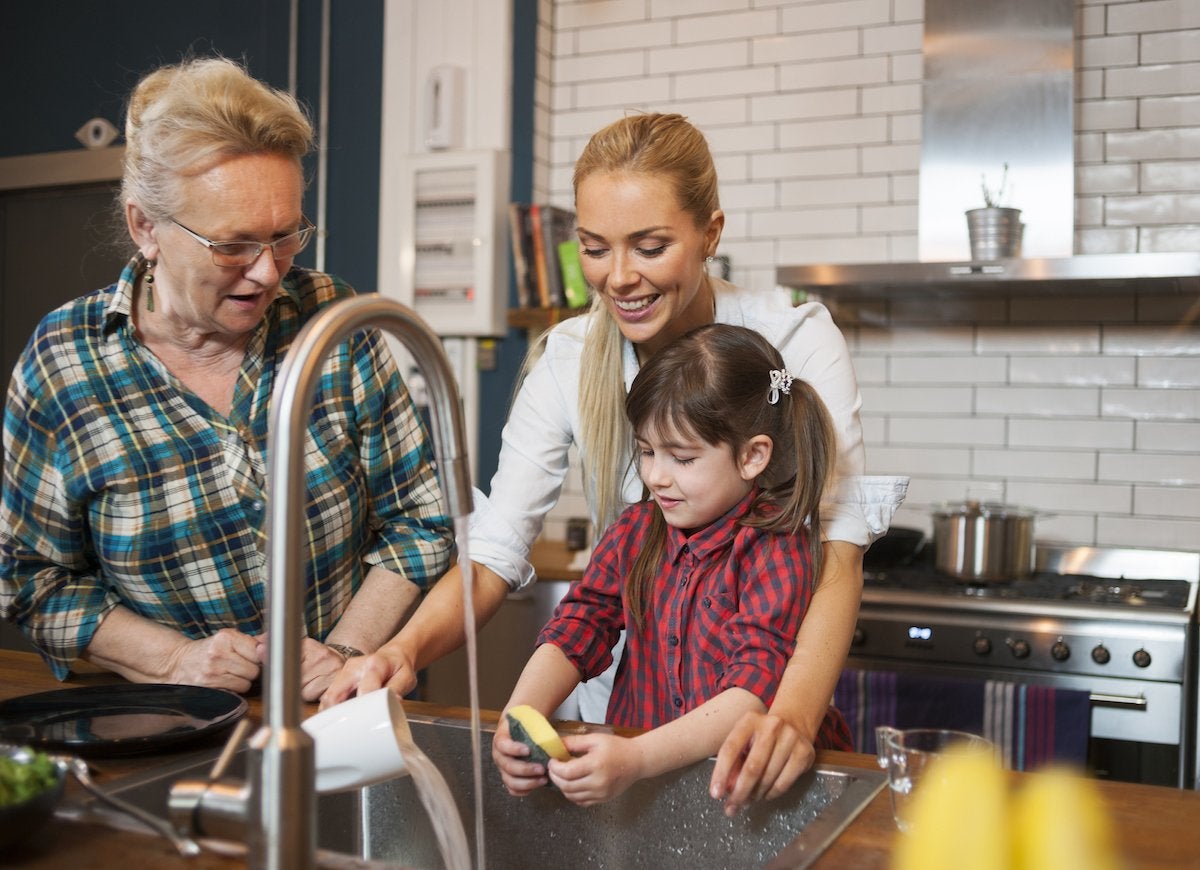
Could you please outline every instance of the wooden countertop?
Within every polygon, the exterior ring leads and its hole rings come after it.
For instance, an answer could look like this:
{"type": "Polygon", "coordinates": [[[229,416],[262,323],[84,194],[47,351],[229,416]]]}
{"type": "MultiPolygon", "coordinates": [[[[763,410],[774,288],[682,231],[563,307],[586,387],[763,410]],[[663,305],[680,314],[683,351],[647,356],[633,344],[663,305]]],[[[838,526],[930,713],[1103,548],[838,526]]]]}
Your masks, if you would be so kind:
{"type": "MultiPolygon", "coordinates": [[[[1101,781],[1100,788],[1109,808],[1117,840],[1129,868],[1187,868],[1200,866],[1200,793],[1161,787],[1101,781]]],[[[47,826],[53,836],[38,838],[35,848],[5,856],[5,865],[30,870],[59,870],[64,867],[122,870],[129,867],[179,868],[183,870],[222,870],[244,866],[241,860],[205,853],[195,859],[181,859],[164,839],[114,830],[97,824],[55,819],[47,826]]],[[[886,868],[896,831],[892,821],[889,795],[882,790],[814,865],[818,870],[886,868]]],[[[31,654],[0,649],[0,699],[72,686],[103,685],[122,681],[112,675],[88,669],[64,683],[56,682],[40,659],[31,654]]],[[[164,762],[180,753],[166,753],[142,757],[91,761],[98,783],[164,762]]],[[[817,762],[854,767],[875,767],[873,756],[821,751],[817,762]]],[[[405,701],[406,709],[431,715],[467,717],[463,709],[405,701]]],[[[257,720],[261,711],[259,699],[251,699],[250,716],[257,720]]],[[[484,712],[483,719],[494,722],[497,714],[484,712]]],[[[225,734],[213,739],[216,746],[223,744],[225,734]]]]}

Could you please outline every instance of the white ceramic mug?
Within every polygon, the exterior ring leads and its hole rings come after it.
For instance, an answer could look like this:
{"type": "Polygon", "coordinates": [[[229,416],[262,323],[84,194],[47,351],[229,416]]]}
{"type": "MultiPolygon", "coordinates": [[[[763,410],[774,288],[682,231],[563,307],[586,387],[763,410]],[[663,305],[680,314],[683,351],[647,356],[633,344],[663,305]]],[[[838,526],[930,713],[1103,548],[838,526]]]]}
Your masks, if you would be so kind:
{"type": "Polygon", "coordinates": [[[982,737],[966,732],[942,729],[916,729],[900,730],[887,726],[878,726],[876,730],[877,759],[879,766],[887,771],[895,823],[903,831],[910,831],[909,807],[911,795],[932,759],[951,747],[965,746],[973,750],[994,752],[994,745],[982,737]]]}
{"type": "Polygon", "coordinates": [[[398,697],[385,687],[365,695],[355,697],[325,710],[306,720],[302,726],[315,742],[316,789],[320,794],[354,789],[388,780],[406,773],[408,768],[403,747],[414,745],[407,720],[398,697]]]}

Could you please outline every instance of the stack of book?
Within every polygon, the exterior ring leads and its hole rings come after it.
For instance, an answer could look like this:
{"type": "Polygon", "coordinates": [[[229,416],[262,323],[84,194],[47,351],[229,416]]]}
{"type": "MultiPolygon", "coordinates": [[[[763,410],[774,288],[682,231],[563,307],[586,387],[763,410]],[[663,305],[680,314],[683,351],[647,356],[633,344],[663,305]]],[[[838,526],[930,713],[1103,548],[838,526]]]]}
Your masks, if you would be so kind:
{"type": "Polygon", "coordinates": [[[513,257],[519,303],[522,308],[577,308],[589,304],[588,290],[582,271],[573,212],[552,205],[536,203],[527,204],[514,202],[509,205],[509,215],[513,257]]]}

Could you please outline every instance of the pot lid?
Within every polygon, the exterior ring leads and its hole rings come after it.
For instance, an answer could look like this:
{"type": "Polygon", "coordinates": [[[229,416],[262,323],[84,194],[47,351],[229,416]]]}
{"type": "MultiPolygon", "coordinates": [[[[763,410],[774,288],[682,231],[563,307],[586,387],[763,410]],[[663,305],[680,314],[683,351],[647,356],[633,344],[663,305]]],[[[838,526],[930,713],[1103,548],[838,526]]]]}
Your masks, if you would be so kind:
{"type": "Polygon", "coordinates": [[[934,508],[934,517],[987,518],[1031,518],[1040,512],[1032,508],[1018,505],[993,502],[983,502],[968,499],[964,501],[945,503],[934,508]]]}

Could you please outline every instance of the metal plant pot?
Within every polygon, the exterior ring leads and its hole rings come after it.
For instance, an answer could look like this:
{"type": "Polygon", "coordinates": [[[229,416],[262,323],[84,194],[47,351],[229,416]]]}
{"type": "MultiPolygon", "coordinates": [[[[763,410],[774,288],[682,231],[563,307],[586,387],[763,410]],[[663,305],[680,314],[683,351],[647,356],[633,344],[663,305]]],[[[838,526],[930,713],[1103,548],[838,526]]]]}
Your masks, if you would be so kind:
{"type": "Polygon", "coordinates": [[[1003,207],[985,207],[966,211],[972,261],[987,261],[1020,256],[1024,225],[1020,220],[1021,209],[1003,207]]]}

